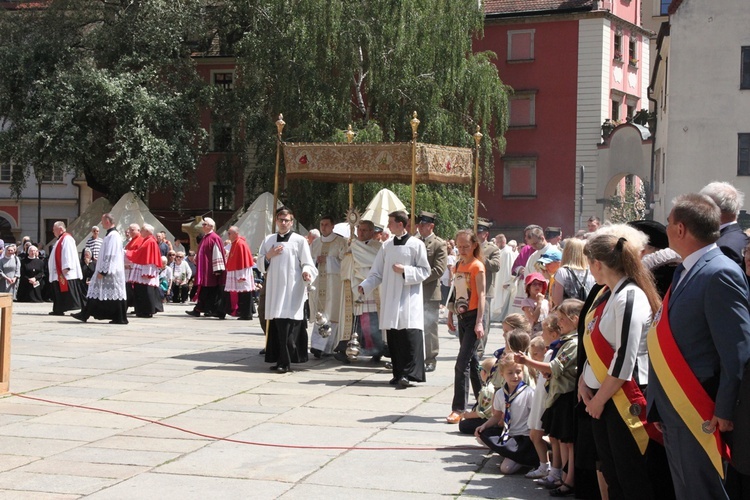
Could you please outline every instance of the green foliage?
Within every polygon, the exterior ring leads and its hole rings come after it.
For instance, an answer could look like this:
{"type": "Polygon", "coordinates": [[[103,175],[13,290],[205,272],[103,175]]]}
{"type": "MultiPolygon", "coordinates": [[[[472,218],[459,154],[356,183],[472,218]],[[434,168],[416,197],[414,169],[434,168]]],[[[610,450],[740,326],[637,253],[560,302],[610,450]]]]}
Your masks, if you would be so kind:
{"type": "MultiPolygon", "coordinates": [[[[414,110],[420,115],[419,141],[473,148],[473,134],[479,124],[486,139],[482,143],[483,181],[492,184],[492,154],[504,150],[503,134],[507,127],[507,90],[500,80],[490,53],[471,54],[472,36],[480,36],[484,17],[475,0],[375,0],[360,2],[305,0],[258,0],[251,5],[241,0],[228,0],[222,24],[242,34],[231,47],[239,62],[235,99],[242,103],[233,108],[235,123],[243,123],[256,146],[255,155],[259,168],[249,174],[247,184],[248,200],[272,188],[276,146],[274,121],[281,112],[287,124],[282,140],[293,142],[345,141],[340,131],[351,123],[357,131],[367,131],[376,123],[384,141],[407,141],[411,139],[410,119],[414,110]]],[[[322,214],[343,215],[347,202],[347,186],[290,180],[281,199],[293,205],[302,224],[313,225],[322,214]]],[[[456,195],[453,206],[463,204],[465,188],[420,185],[420,189],[437,200],[456,195]]],[[[369,200],[368,194],[378,190],[358,186],[357,200],[369,200]]]]}
{"type": "Polygon", "coordinates": [[[4,116],[7,130],[0,137],[0,159],[14,163],[12,190],[18,196],[32,171],[36,175],[63,170],[84,174],[89,185],[115,202],[123,193],[131,190],[142,196],[154,189],[173,190],[178,198],[196,166],[206,134],[200,126],[199,105],[205,101],[201,82],[195,70],[187,41],[195,32],[202,32],[203,10],[201,0],[126,0],[102,2],[83,0],[57,0],[44,9],[0,13],[0,32],[11,34],[0,41],[0,67],[10,78],[0,79],[0,116],[4,116]]]}

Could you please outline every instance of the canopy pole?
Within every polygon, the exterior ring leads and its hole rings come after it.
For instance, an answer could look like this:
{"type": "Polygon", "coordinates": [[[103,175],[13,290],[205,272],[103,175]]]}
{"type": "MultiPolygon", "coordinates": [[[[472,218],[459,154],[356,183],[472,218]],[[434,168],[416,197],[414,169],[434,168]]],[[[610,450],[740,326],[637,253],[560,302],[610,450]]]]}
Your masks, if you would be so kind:
{"type": "Polygon", "coordinates": [[[415,209],[416,187],[416,156],[417,132],[420,121],[417,117],[417,112],[413,110],[413,117],[410,122],[412,130],[412,167],[411,190],[411,200],[410,223],[411,234],[415,234],[416,230],[415,219],[415,209]]]}
{"type": "MultiPolygon", "coordinates": [[[[353,182],[349,182],[348,188],[349,210],[349,214],[354,213],[353,190],[353,182]]],[[[349,124],[346,132],[345,133],[348,145],[352,143],[353,139],[356,134],[353,132],[351,123],[349,124]]],[[[350,229],[349,244],[352,240],[354,235],[354,224],[352,220],[348,218],[350,229]]]]}
{"type": "MultiPolygon", "coordinates": [[[[275,214],[278,205],[279,185],[279,178],[280,156],[281,142],[282,132],[285,125],[282,114],[279,114],[279,118],[276,122],[277,132],[277,140],[276,157],[274,181],[274,196],[272,217],[275,218],[275,214]]],[[[273,228],[273,221],[272,226],[273,228]]]]}
{"type": "Polygon", "coordinates": [[[477,233],[478,225],[479,190],[480,175],[479,166],[479,157],[480,153],[479,146],[483,135],[480,131],[480,125],[477,125],[476,132],[473,136],[475,141],[476,148],[475,159],[474,192],[474,225],[473,229],[475,234],[477,233]]]}

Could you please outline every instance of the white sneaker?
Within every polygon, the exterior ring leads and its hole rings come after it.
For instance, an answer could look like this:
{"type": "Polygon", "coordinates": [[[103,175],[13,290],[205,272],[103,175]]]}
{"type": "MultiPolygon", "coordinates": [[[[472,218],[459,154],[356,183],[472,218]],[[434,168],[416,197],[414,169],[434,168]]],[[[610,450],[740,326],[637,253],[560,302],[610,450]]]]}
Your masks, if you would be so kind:
{"type": "Polygon", "coordinates": [[[543,478],[547,476],[549,471],[549,462],[545,463],[541,463],[537,468],[530,471],[525,475],[526,478],[535,479],[539,479],[543,478]]]}

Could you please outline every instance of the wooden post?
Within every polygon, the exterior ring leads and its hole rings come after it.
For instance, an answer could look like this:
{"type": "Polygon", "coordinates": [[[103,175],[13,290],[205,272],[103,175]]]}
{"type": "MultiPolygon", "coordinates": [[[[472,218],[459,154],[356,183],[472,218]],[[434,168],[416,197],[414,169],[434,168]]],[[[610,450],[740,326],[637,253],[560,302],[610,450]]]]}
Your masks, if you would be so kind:
{"type": "Polygon", "coordinates": [[[479,187],[480,180],[479,159],[480,151],[479,146],[483,136],[480,131],[480,127],[478,124],[474,136],[476,147],[475,163],[474,196],[474,233],[477,234],[478,225],[479,187]]]}
{"type": "Polygon", "coordinates": [[[1,317],[0,324],[0,394],[4,394],[9,391],[10,371],[11,328],[12,314],[12,294],[0,294],[0,313],[1,317]]]}

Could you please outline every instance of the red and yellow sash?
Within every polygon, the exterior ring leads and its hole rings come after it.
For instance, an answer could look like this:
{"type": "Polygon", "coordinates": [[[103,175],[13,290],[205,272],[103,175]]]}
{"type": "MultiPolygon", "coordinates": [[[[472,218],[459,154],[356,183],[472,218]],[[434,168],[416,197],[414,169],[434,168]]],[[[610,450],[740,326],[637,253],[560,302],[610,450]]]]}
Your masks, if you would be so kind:
{"type": "Polygon", "coordinates": [[[699,443],[722,478],[724,477],[722,461],[722,457],[729,458],[729,451],[717,428],[711,432],[709,425],[714,413],[715,403],[706,392],[686,361],[674,339],[669,321],[668,304],[671,293],[671,288],[664,298],[661,310],[657,314],[648,335],[648,346],[651,365],[668,399],[684,423],[699,443]]]}
{"type": "MultiPolygon", "coordinates": [[[[645,454],[650,437],[661,444],[662,436],[652,423],[648,423],[646,419],[646,413],[647,402],[637,383],[631,378],[620,387],[612,397],[613,402],[623,420],[632,434],[641,453],[645,454]]],[[[599,322],[607,301],[605,300],[589,312],[586,319],[586,333],[583,340],[588,362],[598,381],[602,383],[608,374],[608,370],[614,356],[615,352],[600,331],[599,322]]],[[[606,288],[601,293],[605,293],[606,288]]]]}
{"type": "Polygon", "coordinates": [[[68,234],[64,231],[59,238],[57,245],[55,249],[55,253],[54,257],[58,278],[58,282],[61,292],[65,293],[69,291],[68,282],[64,274],[62,266],[62,256],[63,240],[68,234]]]}

